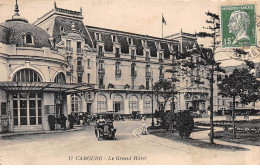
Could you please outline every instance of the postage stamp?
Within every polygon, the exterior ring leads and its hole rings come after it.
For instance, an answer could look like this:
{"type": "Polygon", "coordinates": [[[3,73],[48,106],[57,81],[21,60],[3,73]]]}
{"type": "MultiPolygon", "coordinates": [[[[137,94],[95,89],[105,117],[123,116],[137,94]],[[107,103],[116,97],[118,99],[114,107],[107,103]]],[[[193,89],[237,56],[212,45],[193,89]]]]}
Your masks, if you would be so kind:
{"type": "Polygon", "coordinates": [[[221,22],[222,48],[228,48],[243,47],[247,46],[248,47],[257,45],[256,21],[256,17],[255,4],[246,4],[244,5],[238,5],[222,6],[220,7],[221,13],[221,22]]]}

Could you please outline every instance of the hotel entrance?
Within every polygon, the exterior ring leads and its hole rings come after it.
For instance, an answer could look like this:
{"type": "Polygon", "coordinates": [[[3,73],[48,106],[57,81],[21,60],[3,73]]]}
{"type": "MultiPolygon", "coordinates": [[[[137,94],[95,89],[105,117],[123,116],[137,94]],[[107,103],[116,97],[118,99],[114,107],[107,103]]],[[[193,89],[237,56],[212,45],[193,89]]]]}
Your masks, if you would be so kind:
{"type": "Polygon", "coordinates": [[[32,128],[37,129],[37,128],[42,129],[42,94],[38,93],[13,93],[13,115],[14,129],[22,130],[24,129],[28,129],[28,127],[32,128]]]}

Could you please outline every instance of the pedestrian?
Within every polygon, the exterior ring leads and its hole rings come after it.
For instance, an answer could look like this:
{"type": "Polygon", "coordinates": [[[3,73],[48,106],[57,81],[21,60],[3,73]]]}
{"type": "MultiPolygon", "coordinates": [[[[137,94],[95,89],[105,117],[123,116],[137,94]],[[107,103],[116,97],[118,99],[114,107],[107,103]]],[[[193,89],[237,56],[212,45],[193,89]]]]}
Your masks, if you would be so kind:
{"type": "Polygon", "coordinates": [[[62,113],[61,120],[61,129],[66,130],[66,125],[67,117],[63,114],[62,113]]]}
{"type": "Polygon", "coordinates": [[[143,116],[141,120],[142,124],[142,133],[143,135],[147,135],[148,133],[146,123],[146,118],[143,116]]]}

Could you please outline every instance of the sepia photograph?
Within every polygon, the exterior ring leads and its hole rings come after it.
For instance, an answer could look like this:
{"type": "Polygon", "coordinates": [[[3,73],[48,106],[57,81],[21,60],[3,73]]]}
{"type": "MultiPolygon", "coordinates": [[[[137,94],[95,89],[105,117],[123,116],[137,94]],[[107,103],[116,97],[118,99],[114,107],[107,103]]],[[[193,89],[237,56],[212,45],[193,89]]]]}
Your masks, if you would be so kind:
{"type": "Polygon", "coordinates": [[[260,165],[260,15],[260,2],[256,0],[0,0],[0,166],[13,165],[260,165]]]}

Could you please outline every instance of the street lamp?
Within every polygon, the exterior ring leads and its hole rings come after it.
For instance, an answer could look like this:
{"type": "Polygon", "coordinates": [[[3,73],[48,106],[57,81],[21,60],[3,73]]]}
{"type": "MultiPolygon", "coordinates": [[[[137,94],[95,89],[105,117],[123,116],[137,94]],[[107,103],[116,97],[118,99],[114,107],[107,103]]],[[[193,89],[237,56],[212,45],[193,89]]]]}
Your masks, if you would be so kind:
{"type": "Polygon", "coordinates": [[[153,105],[154,103],[153,99],[154,95],[153,88],[153,71],[151,71],[151,76],[152,90],[152,123],[151,124],[153,128],[154,126],[154,113],[153,110],[154,112],[153,105]]]}

